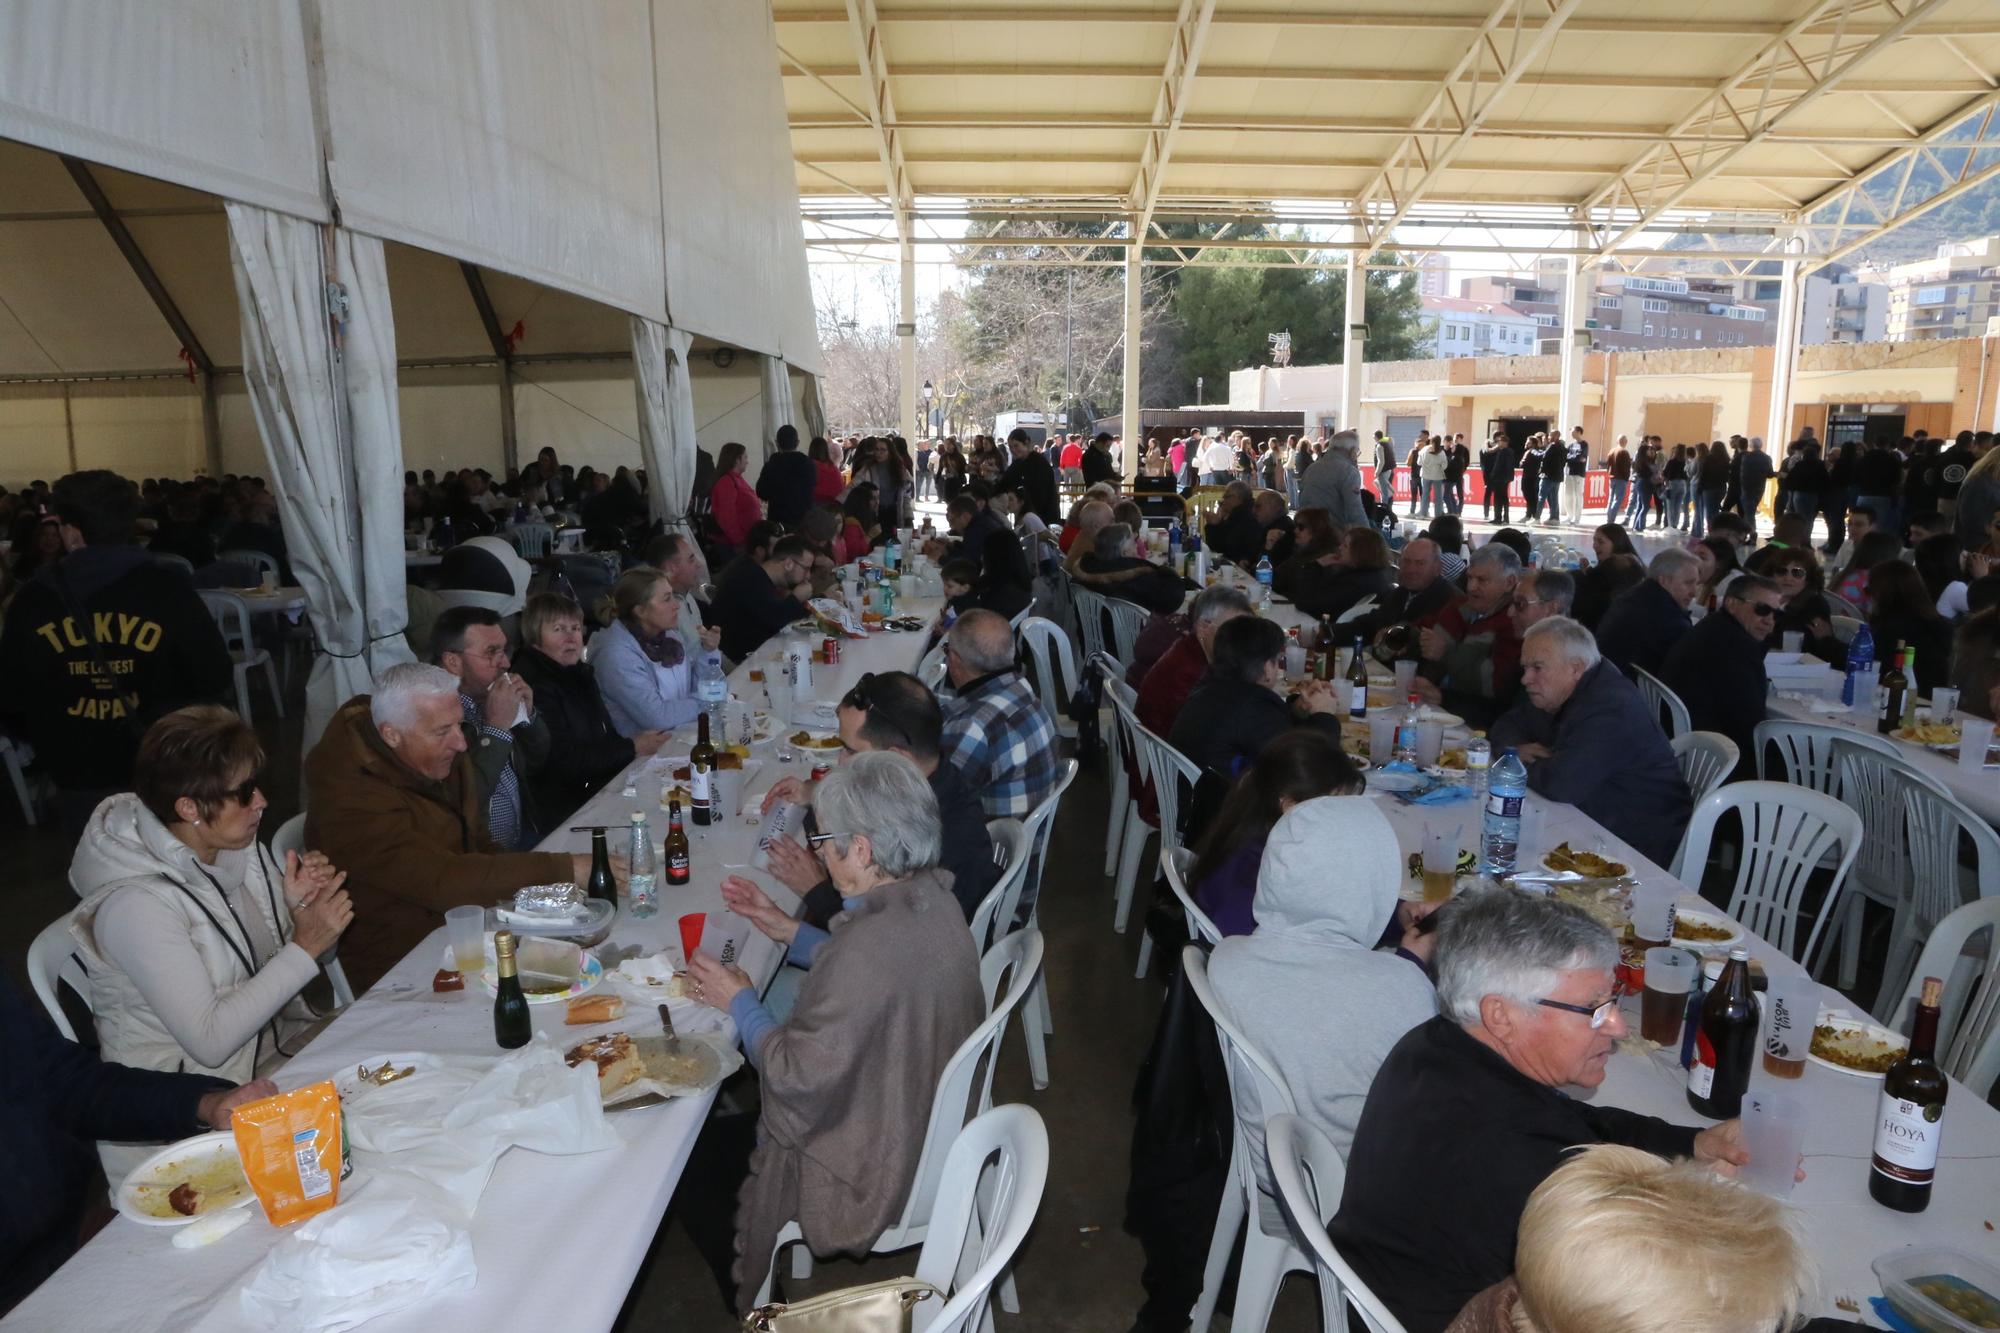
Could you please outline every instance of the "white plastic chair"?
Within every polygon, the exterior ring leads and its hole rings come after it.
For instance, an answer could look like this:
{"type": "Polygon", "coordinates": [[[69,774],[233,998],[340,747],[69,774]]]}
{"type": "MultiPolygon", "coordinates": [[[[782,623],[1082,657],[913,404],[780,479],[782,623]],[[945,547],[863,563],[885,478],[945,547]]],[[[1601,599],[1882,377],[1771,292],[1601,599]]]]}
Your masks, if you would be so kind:
{"type": "MultiPolygon", "coordinates": [[[[1142,767],[1153,784],[1161,848],[1167,849],[1181,846],[1180,821],[1181,783],[1186,782],[1190,793],[1202,774],[1198,766],[1153,732],[1137,725],[1135,720],[1135,736],[1145,762],[1142,767]]],[[[1149,968],[1152,949],[1151,934],[1142,930],[1136,976],[1143,979],[1149,968]]],[[[1121,857],[1120,902],[1128,904],[1132,889],[1127,887],[1123,862],[1121,857]]],[[[1143,836],[1132,849],[1134,877],[1137,871],[1136,857],[1143,849],[1143,836]]]]}
{"type": "Polygon", "coordinates": [[[1036,599],[1031,597],[1027,606],[1010,618],[1010,627],[1017,632],[1021,629],[1023,625],[1033,614],[1036,604],[1036,599]]]}
{"type": "Polygon", "coordinates": [[[511,525],[505,529],[504,534],[524,559],[535,559],[549,554],[554,542],[554,530],[550,525],[539,523],[524,523],[511,525]]]}
{"type": "Polygon", "coordinates": [[[1844,615],[1835,615],[1830,617],[1834,638],[1844,645],[1851,643],[1863,622],[1860,618],[1844,615]]]}
{"type": "Polygon", "coordinates": [[[1931,930],[1898,1010],[1883,1021],[1905,1034],[1925,977],[1935,976],[1947,982],[1938,1033],[1938,1059],[1945,1072],[1963,1082],[1976,1097],[1986,1099],[2000,1075],[2000,897],[1983,897],[1952,912],[1931,930]],[[1982,932],[1986,935],[1983,960],[1968,951],[1967,945],[1982,932]]]}
{"type": "Polygon", "coordinates": [[[216,553],[218,561],[246,564],[252,566],[262,575],[268,573],[275,585],[282,573],[277,559],[268,552],[251,548],[237,548],[216,553]]]}
{"type": "Polygon", "coordinates": [[[1808,968],[1828,924],[1841,908],[1841,897],[1862,837],[1861,816],[1828,795],[1786,783],[1747,781],[1724,785],[1697,804],[1671,871],[1674,877],[1687,884],[1699,884],[1719,817],[1734,810],[1741,818],[1743,845],[1727,913],[1808,968]],[[1804,949],[1795,948],[1800,901],[1809,876],[1829,853],[1838,852],[1837,864],[1804,949]]]}
{"type": "Polygon", "coordinates": [[[1262,1127],[1270,1116],[1297,1112],[1291,1093],[1269,1060],[1249,1044],[1219,1003],[1207,976],[1207,954],[1192,943],[1183,949],[1183,967],[1198,1001],[1214,1022],[1234,1107],[1231,1160],[1205,1266],[1202,1290],[1191,1316],[1191,1333],[1208,1333],[1239,1226],[1248,1221],[1230,1325],[1231,1333],[1261,1333],[1269,1319],[1279,1287],[1288,1272],[1314,1272],[1312,1263],[1294,1242],[1276,1201],[1260,1188],[1257,1164],[1264,1153],[1262,1127]]]}
{"type": "Polygon", "coordinates": [[[149,558],[153,563],[180,571],[192,579],[194,571],[193,563],[184,556],[167,552],[149,552],[149,558]]]}
{"type": "Polygon", "coordinates": [[[1050,1156],[1046,1128],[1038,1114],[1026,1105],[1008,1105],[990,1109],[967,1124],[954,1140],[946,1158],[914,1276],[948,1293],[946,1303],[934,1311],[921,1301],[912,1310],[913,1333],[966,1333],[987,1321],[991,1289],[1010,1265],[1034,1220],[1045,1187],[1050,1156]]]}
{"type": "Polygon", "coordinates": [[[1196,860],[1195,851],[1184,847],[1163,848],[1161,859],[1161,867],[1171,889],[1180,903],[1193,934],[1212,946],[1221,943],[1222,933],[1209,916],[1194,902],[1189,885],[1196,860]]]}
{"type": "Polygon", "coordinates": [[[1081,585],[1074,585],[1072,591],[1077,621],[1078,637],[1083,656],[1086,660],[1105,651],[1103,630],[1106,598],[1098,592],[1081,585]]]}
{"type": "MultiPolygon", "coordinates": [[[[1881,986],[1871,1010],[1885,1023],[1891,1015],[1888,1007],[1903,994],[1911,979],[1913,962],[1939,924],[1969,901],[2000,899],[2000,831],[1921,771],[1898,762],[1893,769],[1906,837],[1904,869],[1881,986]],[[1972,851],[1969,879],[1961,873],[1961,838],[1969,841],[1972,851]]],[[[1842,762],[1858,762],[1866,752],[1847,750],[1842,762]]],[[[1844,924],[1858,937],[1857,913],[1852,913],[1844,924]]]]}
{"type": "Polygon", "coordinates": [[[1669,745],[1676,758],[1680,773],[1697,803],[1728,780],[1740,760],[1740,751],[1734,742],[1718,732],[1691,731],[1670,738],[1669,745]]]}
{"type": "MultiPolygon", "coordinates": [[[[1062,799],[1076,777],[1080,766],[1074,758],[1059,763],[1057,783],[1022,823],[1027,842],[1027,864],[1022,888],[1013,906],[1003,904],[1004,915],[997,920],[1004,939],[1017,913],[1020,900],[1028,903],[1027,925],[1038,929],[1040,890],[1052,827],[1062,799]]],[[[1053,1034],[1052,1009],[1047,997],[1046,978],[1038,975],[1024,1017],[1023,1027],[1028,1053],[1033,1088],[1044,1090],[1050,1081],[1045,1038],[1053,1034]]]]}
{"type": "Polygon", "coordinates": [[[1766,770],[1768,753],[1775,748],[1783,767],[1780,775],[1785,781],[1836,797],[1841,795],[1837,742],[1872,750],[1893,758],[1900,757],[1895,743],[1867,732],[1837,724],[1773,718],[1757,724],[1753,731],[1755,769],[1760,780],[1771,776],[1766,770]]]}
{"type": "Polygon", "coordinates": [[[1033,680],[1057,734],[1064,739],[1074,740],[1077,735],[1076,723],[1068,717],[1068,705],[1078,686],[1079,674],[1069,637],[1055,621],[1028,615],[1017,627],[1019,640],[1027,650],[1033,680]]]}
{"type": "Polygon", "coordinates": [[[27,825],[34,826],[38,823],[37,808],[33,791],[26,778],[24,763],[32,760],[32,754],[26,747],[5,736],[0,736],[0,763],[4,763],[7,774],[27,825]]]}
{"type": "Polygon", "coordinates": [[[1322,1132],[1298,1115],[1282,1114],[1271,1117],[1266,1123],[1266,1150],[1279,1199],[1297,1240],[1311,1255],[1320,1285],[1324,1333],[1339,1333],[1349,1328],[1348,1312],[1351,1307],[1371,1333],[1405,1333],[1402,1325],[1372,1292],[1339,1253],[1326,1230],[1324,1219],[1337,1204],[1344,1187],[1345,1164],[1338,1151],[1322,1132]]]}
{"type": "MultiPolygon", "coordinates": [[[[1841,962],[1838,984],[1844,989],[1854,986],[1857,977],[1864,924],[1865,900],[1872,900],[1892,910],[1899,935],[1912,909],[1915,886],[1911,884],[1906,846],[1908,768],[1899,757],[1838,738],[1833,745],[1840,801],[1860,816],[1864,832],[1851,875],[1847,900],[1826,941],[1829,952],[1839,943],[1841,962]]],[[[1886,975],[1877,999],[1884,1002],[1902,989],[1900,979],[1886,975]]],[[[1958,904],[1955,871],[1947,882],[1951,904],[1929,918],[1933,923],[1958,904]]]]}
{"type": "Polygon", "coordinates": [[[1113,642],[1110,648],[1120,665],[1130,663],[1135,659],[1137,642],[1149,613],[1145,608],[1121,599],[1104,598],[1104,606],[1112,622],[1113,642]]]}
{"type": "Polygon", "coordinates": [[[31,987],[63,1037],[74,1042],[76,1034],[59,1000],[59,985],[69,986],[89,1009],[93,1005],[90,981],[81,961],[76,956],[74,939],[69,930],[71,913],[64,913],[39,933],[30,945],[27,960],[27,969],[31,987]]]}
{"type": "MultiPolygon", "coordinates": [[[[1110,789],[1104,875],[1115,875],[1129,827],[1136,817],[1136,793],[1131,790],[1127,764],[1137,756],[1117,700],[1124,699],[1127,713],[1136,708],[1136,691],[1126,683],[1124,667],[1107,653],[1100,652],[1087,659],[1086,668],[1098,671],[1111,707],[1109,724],[1103,728],[1108,744],[1108,778],[1110,789]]],[[[1117,929],[1124,930],[1121,920],[1117,929]]]]}
{"type": "Polygon", "coordinates": [[[987,821],[995,865],[1001,866],[1001,873],[978,906],[969,924],[976,948],[983,954],[995,941],[995,922],[1006,921],[1010,927],[1018,907],[1029,864],[1029,846],[1027,834],[1021,822],[1010,818],[1000,818],[987,821]]]}
{"type": "Polygon", "coordinates": [[[1866,619],[1859,607],[1844,597],[1830,591],[1826,591],[1822,594],[1834,617],[1862,621],[1866,619]]]}
{"type": "MultiPolygon", "coordinates": [[[[991,1108],[991,1083],[1007,1021],[1024,1000],[1041,970],[1043,947],[1041,933],[1027,928],[1010,935],[994,946],[981,962],[982,986],[1004,982],[1003,992],[987,991],[990,1012],[947,1061],[934,1094],[913,1185],[899,1218],[876,1240],[872,1253],[890,1253],[924,1243],[950,1146],[971,1117],[991,1108]]],[[[767,1272],[755,1304],[768,1303],[777,1259],[787,1246],[802,1241],[802,1231],[794,1219],[780,1229],[772,1254],[773,1269],[767,1272]]],[[[810,1276],[812,1255],[801,1242],[792,1254],[791,1274],[800,1281],[810,1276]]]]}
{"type": "Polygon", "coordinates": [[[1653,717],[1658,721],[1665,710],[1666,719],[1662,724],[1667,737],[1671,739],[1692,730],[1688,709],[1678,695],[1645,668],[1634,666],[1635,683],[1641,696],[1645,701],[1653,717]]]}
{"type": "MultiPolygon", "coordinates": [[[[269,849],[272,857],[282,871],[284,867],[287,851],[303,853],[306,815],[301,813],[282,823],[272,834],[269,840],[269,849]]],[[[335,952],[331,952],[319,961],[327,977],[335,1005],[340,1010],[354,1004],[354,993],[335,952]]]]}
{"type": "Polygon", "coordinates": [[[237,707],[240,715],[247,724],[252,720],[248,682],[250,669],[262,665],[277,717],[284,718],[283,701],[273,658],[268,650],[257,645],[252,633],[249,606],[241,596],[224,590],[200,589],[199,594],[221,632],[232,661],[237,707]]]}

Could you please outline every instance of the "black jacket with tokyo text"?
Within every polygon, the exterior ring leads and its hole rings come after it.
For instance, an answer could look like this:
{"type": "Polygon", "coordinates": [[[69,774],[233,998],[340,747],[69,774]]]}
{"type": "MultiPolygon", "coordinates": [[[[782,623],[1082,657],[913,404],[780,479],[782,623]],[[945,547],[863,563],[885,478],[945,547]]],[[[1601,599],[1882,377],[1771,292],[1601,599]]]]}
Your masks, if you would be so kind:
{"type": "Polygon", "coordinates": [[[184,572],[156,563],[140,547],[82,547],[42,570],[16,595],[0,635],[0,705],[14,734],[25,736],[58,786],[72,790],[128,787],[138,739],[155,718],[188,704],[227,701],[232,685],[232,661],[215,624],[184,572]]]}

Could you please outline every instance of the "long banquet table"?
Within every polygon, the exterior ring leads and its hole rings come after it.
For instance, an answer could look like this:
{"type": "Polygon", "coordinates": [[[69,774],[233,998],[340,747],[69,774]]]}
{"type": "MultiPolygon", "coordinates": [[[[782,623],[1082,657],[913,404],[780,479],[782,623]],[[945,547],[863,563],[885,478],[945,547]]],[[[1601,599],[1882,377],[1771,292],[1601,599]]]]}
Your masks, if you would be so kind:
{"type": "MultiPolygon", "coordinates": [[[[1990,823],[2000,826],[2000,767],[1964,768],[1954,758],[1914,743],[1892,738],[1902,759],[1918,771],[1941,784],[1990,823]]],[[[1813,683],[1825,689],[1815,691],[1808,700],[1775,693],[1767,702],[1770,716],[1875,733],[1868,720],[1859,718],[1850,710],[1829,711],[1838,701],[1838,695],[1829,692],[1837,687],[1837,678],[1813,683]]],[[[1791,682],[1780,682],[1788,691],[1794,688],[1791,682]]]]}
{"type": "MultiPolygon", "coordinates": [[[[645,1257],[713,1100],[713,1094],[609,1115],[623,1148],[560,1158],[517,1149],[503,1154],[472,1220],[478,1285],[367,1324],[371,1332],[514,1327],[601,1329],[611,1326],[645,1257]]],[[[206,1248],[183,1252],[170,1246],[172,1231],[116,1219],[5,1319],[6,1330],[229,1331],[259,1328],[242,1315],[236,1297],[281,1236],[252,1205],[253,1221],[206,1248]]],[[[440,928],[338,1017],[275,1077],[282,1089],[302,1086],[382,1055],[409,1052],[495,1055],[489,994],[475,981],[462,992],[439,995],[429,988],[445,947],[440,928]]],[[[678,949],[678,917],[685,912],[723,910],[718,884],[725,873],[751,874],[786,905],[797,899],[769,876],[745,869],[755,849],[759,821],[741,815],[718,826],[689,828],[692,876],[687,887],[660,886],[660,913],[650,920],[633,920],[623,901],[606,951],[678,949]]],[[[623,829],[633,809],[647,810],[655,842],[665,835],[665,816],[657,803],[662,767],[641,759],[543,840],[543,850],[586,851],[590,837],[568,829],[594,823],[623,829]]],[[[926,636],[914,633],[881,633],[844,643],[839,664],[814,666],[814,697],[837,700],[865,672],[913,669],[926,636]]],[[[751,758],[763,767],[746,780],[744,806],[754,814],[762,790],[787,773],[804,774],[808,759],[779,763],[783,731],[775,742],[755,747],[751,758]]],[[[762,986],[781,963],[778,947],[753,931],[739,962],[762,986]]],[[[599,1028],[563,1028],[561,1004],[533,1006],[534,1027],[560,1047],[599,1028]]],[[[732,674],[732,690],[742,694],[750,666],[770,666],[775,641],[732,674]]],[[[916,598],[900,603],[903,614],[930,617],[939,601],[916,598]]],[[[684,756],[693,738],[690,727],[660,752],[684,756]]],[[[634,1007],[627,1016],[640,1027],[657,1022],[634,1007]]]]}

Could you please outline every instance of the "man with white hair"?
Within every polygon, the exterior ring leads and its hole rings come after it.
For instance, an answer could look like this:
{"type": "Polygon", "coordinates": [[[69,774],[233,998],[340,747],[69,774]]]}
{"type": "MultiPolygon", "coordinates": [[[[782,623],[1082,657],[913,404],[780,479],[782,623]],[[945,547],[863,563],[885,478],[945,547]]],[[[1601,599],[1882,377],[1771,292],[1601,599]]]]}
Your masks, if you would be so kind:
{"type": "Polygon", "coordinates": [[[358,992],[374,982],[439,925],[445,909],[464,904],[488,905],[510,891],[533,884],[588,880],[591,859],[585,854],[502,851],[488,835],[487,791],[466,751],[459,677],[444,668],[411,663],[386,669],[370,695],[358,695],[340,708],[304,763],[307,811],[306,844],[325,852],[348,872],[347,888],[360,918],[341,940],[342,964],[358,992]]]}
{"type": "Polygon", "coordinates": [[[1701,588],[1700,562],[1689,550],[1671,547],[1656,554],[1648,568],[1648,578],[1617,597],[1598,622],[1597,639],[1602,655],[1634,680],[1636,667],[1658,675],[1669,653],[1691,625],[1687,609],[1701,588]]]}
{"type": "Polygon", "coordinates": [[[1568,617],[1554,617],[1532,626],[1521,644],[1522,685],[1526,698],[1492,726],[1491,740],[1496,752],[1510,746],[1527,766],[1530,789],[1550,799],[1573,804],[1658,865],[1670,862],[1688,822],[1693,802],[1668,741],[1635,686],[1601,654],[1588,629],[1568,617]]]}
{"type": "Polygon", "coordinates": [[[946,636],[946,674],[952,693],[947,702],[942,747],[945,757],[982,799],[988,818],[1025,818],[1054,787],[1059,756],[1055,729],[1033,685],[1016,670],[1017,652],[1012,629],[1004,616],[979,608],[961,615],[946,636]]]}
{"type": "Polygon", "coordinates": [[[1518,677],[1520,640],[1510,615],[1511,604],[1521,576],[1521,560],[1509,546],[1491,542],[1474,553],[1467,564],[1465,599],[1442,610],[1431,623],[1418,626],[1417,641],[1420,673],[1446,691],[1490,700],[1504,696],[1518,677]]]}
{"type": "Polygon", "coordinates": [[[1353,1138],[1343,1195],[1329,1230],[1341,1253],[1409,1333],[1440,1333],[1474,1295],[1513,1272],[1517,1224],[1530,1193],[1577,1147],[1608,1141],[1670,1157],[1740,1165],[1748,1161],[1738,1120],[1699,1130],[1565,1095],[1563,1087],[1596,1088],[1617,1040],[1627,1033],[1613,978],[1619,948],[1609,932],[1577,907],[1503,886],[1461,895],[1439,910],[1435,970],[1439,1015],[1408,1032],[1389,1053],[1373,1080],[1353,1138]]]}
{"type": "Polygon", "coordinates": [[[1360,498],[1360,475],[1358,465],[1358,434],[1350,429],[1337,432],[1329,439],[1326,450],[1306,471],[1300,483],[1300,508],[1325,508],[1332,522],[1340,528],[1370,525],[1360,498]]]}

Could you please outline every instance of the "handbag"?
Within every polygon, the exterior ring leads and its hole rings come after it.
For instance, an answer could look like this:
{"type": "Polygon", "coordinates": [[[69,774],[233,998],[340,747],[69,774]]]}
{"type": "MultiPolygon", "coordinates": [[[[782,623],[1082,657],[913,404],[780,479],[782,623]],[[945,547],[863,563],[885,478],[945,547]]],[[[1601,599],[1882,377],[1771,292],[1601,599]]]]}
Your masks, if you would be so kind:
{"type": "Polygon", "coordinates": [[[779,1302],[758,1306],[743,1318],[743,1333],[910,1333],[912,1308],[920,1301],[934,1297],[942,1300],[945,1294],[932,1284],[912,1279],[898,1278],[838,1290],[795,1303],[779,1302]]]}

